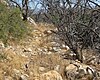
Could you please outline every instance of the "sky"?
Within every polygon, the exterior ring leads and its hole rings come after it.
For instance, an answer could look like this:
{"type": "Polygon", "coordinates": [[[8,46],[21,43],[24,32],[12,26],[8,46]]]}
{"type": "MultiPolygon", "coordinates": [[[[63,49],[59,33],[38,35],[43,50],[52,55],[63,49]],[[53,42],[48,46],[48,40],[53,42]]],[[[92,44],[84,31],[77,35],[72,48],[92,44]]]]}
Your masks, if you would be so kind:
{"type": "MultiPolygon", "coordinates": [[[[35,8],[35,7],[40,0],[34,0],[34,4],[33,2],[29,3],[29,4],[31,8],[35,8]]],[[[20,5],[22,2],[22,0],[16,0],[20,5]]],[[[40,8],[41,6],[42,5],[38,4],[37,8],[40,8]]],[[[32,0],[28,0],[30,1],[32,0]]]]}
{"type": "MultiPolygon", "coordinates": [[[[29,3],[31,9],[34,9],[36,5],[37,5],[37,8],[35,9],[39,10],[41,8],[41,4],[37,4],[39,5],[36,4],[41,1],[39,0],[34,0],[34,3],[30,2],[32,3],[29,3]]],[[[94,1],[100,5],[100,0],[92,0],[90,1],[94,1]]],[[[21,4],[22,0],[15,0],[20,4],[21,4]]],[[[91,5],[93,5],[92,2],[91,5]]],[[[28,0],[30,1],[32,0],[28,0]]],[[[75,0],[71,0],[73,1],[75,0]]]]}

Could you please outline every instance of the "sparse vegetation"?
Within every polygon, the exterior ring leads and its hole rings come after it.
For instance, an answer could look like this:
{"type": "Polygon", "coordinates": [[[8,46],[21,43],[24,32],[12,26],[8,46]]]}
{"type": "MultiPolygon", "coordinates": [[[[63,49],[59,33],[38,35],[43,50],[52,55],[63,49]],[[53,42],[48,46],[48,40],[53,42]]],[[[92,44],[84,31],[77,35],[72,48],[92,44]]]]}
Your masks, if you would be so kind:
{"type": "Polygon", "coordinates": [[[59,80],[100,80],[100,25],[99,27],[100,21],[100,6],[96,3],[94,2],[98,0],[43,0],[0,0],[0,80],[59,80]],[[33,10],[32,6],[32,2],[35,6],[33,10]],[[32,18],[39,22],[35,23],[32,18]],[[37,8],[38,4],[39,4],[39,13],[37,8]],[[89,3],[91,3],[96,6],[93,6],[89,3]],[[36,16],[36,20],[34,16],[34,14],[36,16]],[[37,11],[34,13],[35,9],[37,11]],[[7,3],[5,2],[8,1],[7,3]],[[6,46],[4,45],[7,44],[6,46]]]}

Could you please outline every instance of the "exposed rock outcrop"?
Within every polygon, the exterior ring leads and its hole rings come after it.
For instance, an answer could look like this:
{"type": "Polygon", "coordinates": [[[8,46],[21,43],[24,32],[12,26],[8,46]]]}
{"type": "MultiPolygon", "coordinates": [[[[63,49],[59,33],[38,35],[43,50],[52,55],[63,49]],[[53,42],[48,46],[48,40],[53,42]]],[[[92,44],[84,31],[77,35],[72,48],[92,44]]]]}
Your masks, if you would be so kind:
{"type": "Polygon", "coordinates": [[[67,66],[66,65],[65,72],[66,78],[68,78],[70,80],[74,80],[79,79],[83,80],[83,78],[86,80],[92,80],[96,77],[96,73],[95,69],[94,69],[91,67],[87,65],[77,62],[73,62],[73,63],[67,66]]]}

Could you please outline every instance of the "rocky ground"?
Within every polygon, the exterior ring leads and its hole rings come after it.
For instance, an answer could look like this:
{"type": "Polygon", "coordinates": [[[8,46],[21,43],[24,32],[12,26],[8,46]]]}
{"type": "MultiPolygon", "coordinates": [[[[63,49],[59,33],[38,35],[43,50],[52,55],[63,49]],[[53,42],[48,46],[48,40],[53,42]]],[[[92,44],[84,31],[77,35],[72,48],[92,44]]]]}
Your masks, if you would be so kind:
{"type": "Polygon", "coordinates": [[[64,45],[62,41],[60,41],[58,37],[53,32],[52,34],[51,30],[56,30],[53,25],[40,23],[38,25],[34,27],[35,26],[29,25],[28,27],[30,30],[27,37],[20,41],[19,42],[9,41],[9,46],[8,44],[6,48],[2,42],[0,42],[0,80],[100,80],[100,64],[96,63],[97,59],[95,58],[97,57],[90,53],[93,53],[93,51],[84,50],[84,55],[88,60],[88,58],[92,59],[92,58],[94,59],[87,62],[89,63],[85,64],[78,62],[80,61],[74,60],[72,58],[74,54],[72,53],[68,47],[64,45]],[[64,57],[67,57],[65,60],[64,57]],[[87,53],[88,51],[88,55],[87,53]]]}

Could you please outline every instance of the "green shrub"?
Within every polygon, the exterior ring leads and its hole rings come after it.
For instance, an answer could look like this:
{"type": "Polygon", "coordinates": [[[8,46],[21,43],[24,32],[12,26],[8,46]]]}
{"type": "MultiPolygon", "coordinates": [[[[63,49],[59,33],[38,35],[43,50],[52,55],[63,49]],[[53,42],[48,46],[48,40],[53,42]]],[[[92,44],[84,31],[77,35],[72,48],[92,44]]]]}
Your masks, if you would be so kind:
{"type": "Polygon", "coordinates": [[[27,29],[24,22],[22,20],[20,16],[21,13],[20,12],[18,8],[14,8],[13,6],[13,8],[9,8],[4,5],[0,3],[0,39],[3,40],[4,43],[7,43],[7,40],[12,39],[16,39],[14,40],[19,39],[20,39],[24,36],[27,31],[27,29]]]}

